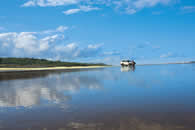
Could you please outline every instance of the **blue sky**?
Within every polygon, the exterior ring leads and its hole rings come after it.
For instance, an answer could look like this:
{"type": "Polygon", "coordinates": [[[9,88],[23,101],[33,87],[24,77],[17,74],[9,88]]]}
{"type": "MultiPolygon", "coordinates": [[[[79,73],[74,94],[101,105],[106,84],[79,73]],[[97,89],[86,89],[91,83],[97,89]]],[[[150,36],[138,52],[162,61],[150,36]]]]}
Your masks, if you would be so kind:
{"type": "Polygon", "coordinates": [[[193,0],[110,0],[2,0],[0,6],[0,57],[26,57],[45,58],[53,60],[75,61],[84,62],[100,62],[116,64],[122,59],[132,58],[139,63],[156,63],[176,61],[184,61],[195,60],[195,1],[193,0]]]}

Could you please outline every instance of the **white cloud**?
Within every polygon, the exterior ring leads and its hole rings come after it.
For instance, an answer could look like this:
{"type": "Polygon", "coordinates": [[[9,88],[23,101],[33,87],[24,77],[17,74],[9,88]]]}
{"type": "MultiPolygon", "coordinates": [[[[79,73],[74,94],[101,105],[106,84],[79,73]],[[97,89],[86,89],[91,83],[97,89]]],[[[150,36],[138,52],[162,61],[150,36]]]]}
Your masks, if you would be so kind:
{"type": "Polygon", "coordinates": [[[85,48],[81,48],[78,53],[77,55],[80,57],[85,57],[89,56],[94,57],[99,56],[99,55],[102,50],[103,44],[95,44],[93,45],[87,45],[89,46],[85,48]]]}
{"type": "Polygon", "coordinates": [[[79,56],[78,55],[77,53],[80,51],[78,50],[80,50],[78,45],[76,44],[78,43],[70,43],[66,45],[59,45],[55,46],[54,50],[55,52],[55,56],[56,54],[57,59],[73,59],[79,56]]]}
{"type": "Polygon", "coordinates": [[[24,7],[35,6],[45,7],[48,6],[55,6],[70,5],[79,3],[79,0],[30,0],[23,4],[24,7]]]}
{"type": "Polygon", "coordinates": [[[180,9],[183,11],[185,12],[183,13],[190,13],[195,12],[195,6],[185,6],[180,9]]]}
{"type": "Polygon", "coordinates": [[[136,8],[139,9],[146,7],[152,7],[158,4],[167,4],[172,0],[137,0],[133,3],[136,8]]]}
{"type": "Polygon", "coordinates": [[[184,6],[183,9],[188,9],[186,10],[191,9],[195,9],[195,6],[184,6]]]}
{"type": "Polygon", "coordinates": [[[120,55],[120,52],[118,51],[107,51],[109,52],[104,52],[103,56],[104,55],[113,55],[111,56],[116,55],[120,55]]]}
{"type": "Polygon", "coordinates": [[[159,4],[164,5],[166,5],[172,2],[177,1],[175,0],[95,0],[97,1],[91,0],[30,0],[23,4],[24,7],[35,6],[45,7],[48,6],[64,6],[73,5],[78,7],[76,8],[70,9],[66,11],[62,12],[68,15],[76,13],[83,11],[84,12],[88,12],[94,10],[99,10],[99,8],[97,8],[98,5],[103,6],[110,7],[119,10],[121,10],[128,14],[133,14],[142,9],[148,7],[153,7],[159,4]],[[95,7],[90,7],[92,6],[97,6],[95,7]]]}
{"type": "Polygon", "coordinates": [[[160,55],[160,58],[176,58],[183,57],[181,58],[185,57],[185,55],[181,53],[177,53],[170,52],[160,55]]]}
{"type": "Polygon", "coordinates": [[[87,48],[92,49],[97,49],[102,47],[104,45],[102,44],[91,45],[93,44],[87,46],[89,47],[87,48]]]}
{"type": "Polygon", "coordinates": [[[64,14],[69,15],[81,12],[87,12],[95,10],[99,10],[100,9],[96,7],[84,6],[80,6],[79,8],[71,9],[68,10],[63,12],[64,14]]]}
{"type": "Polygon", "coordinates": [[[169,52],[165,54],[163,54],[159,57],[161,58],[167,58],[173,56],[173,53],[169,52]]]}
{"type": "Polygon", "coordinates": [[[54,49],[55,51],[55,56],[60,59],[71,59],[82,58],[86,58],[100,56],[100,55],[102,52],[103,54],[102,49],[103,44],[99,44],[89,45],[86,47],[80,47],[77,43],[73,42],[74,43],[70,43],[65,45],[56,45],[54,49]]]}
{"type": "Polygon", "coordinates": [[[58,26],[60,27],[55,28],[57,29],[51,30],[52,29],[43,31],[40,33],[45,34],[56,33],[60,32],[58,33],[63,33],[70,28],[66,26],[58,26]]]}
{"type": "Polygon", "coordinates": [[[21,6],[25,7],[34,6],[36,5],[34,1],[29,1],[25,3],[21,6]]]}
{"type": "Polygon", "coordinates": [[[55,35],[49,36],[42,38],[37,38],[40,37],[36,35],[39,33],[29,32],[23,32],[17,33],[13,32],[11,33],[0,33],[0,48],[1,52],[0,54],[3,53],[3,51],[5,56],[6,54],[9,56],[36,56],[42,52],[48,50],[50,46],[50,44],[54,43],[63,36],[59,35],[55,35]],[[4,53],[4,48],[5,50],[9,50],[9,52],[5,51],[4,53]]]}
{"type": "Polygon", "coordinates": [[[104,53],[103,46],[103,44],[90,44],[85,46],[81,46],[76,42],[68,42],[65,38],[64,34],[60,32],[62,32],[67,29],[63,26],[61,26],[56,29],[58,31],[52,31],[56,33],[50,33],[30,32],[18,32],[0,33],[0,56],[7,57],[27,57],[44,58],[56,60],[77,60],[90,58],[106,56],[107,55],[115,55],[115,53],[104,53]]]}
{"type": "Polygon", "coordinates": [[[96,7],[86,6],[80,6],[80,9],[85,12],[87,12],[95,10],[99,10],[100,9],[96,7]]]}
{"type": "Polygon", "coordinates": [[[81,11],[80,9],[70,9],[68,10],[63,12],[64,14],[69,15],[77,13],[81,11]]]}
{"type": "Polygon", "coordinates": [[[66,26],[60,26],[55,30],[58,32],[63,32],[69,28],[66,26]]]}
{"type": "Polygon", "coordinates": [[[126,12],[128,14],[135,14],[137,11],[134,9],[130,9],[132,8],[128,9],[127,7],[126,12]]]}

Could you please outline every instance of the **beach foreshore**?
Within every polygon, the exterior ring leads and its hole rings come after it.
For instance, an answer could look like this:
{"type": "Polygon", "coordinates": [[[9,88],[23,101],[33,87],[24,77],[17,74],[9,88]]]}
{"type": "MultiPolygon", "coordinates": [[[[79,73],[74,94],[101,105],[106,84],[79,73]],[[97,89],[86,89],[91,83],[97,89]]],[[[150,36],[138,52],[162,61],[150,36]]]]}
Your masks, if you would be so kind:
{"type": "Polygon", "coordinates": [[[20,72],[25,71],[45,71],[60,70],[67,70],[82,69],[88,69],[92,68],[91,69],[95,68],[99,68],[112,67],[110,66],[73,66],[71,67],[49,67],[35,68],[0,68],[0,73],[3,72],[18,72],[22,71],[20,72]]]}

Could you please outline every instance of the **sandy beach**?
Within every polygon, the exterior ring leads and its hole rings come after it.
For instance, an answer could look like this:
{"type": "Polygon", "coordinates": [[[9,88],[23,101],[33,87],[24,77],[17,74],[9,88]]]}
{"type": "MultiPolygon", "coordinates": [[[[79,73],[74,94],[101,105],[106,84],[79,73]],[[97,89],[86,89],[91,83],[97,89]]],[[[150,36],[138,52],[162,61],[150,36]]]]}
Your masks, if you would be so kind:
{"type": "Polygon", "coordinates": [[[109,67],[107,66],[76,66],[72,67],[50,67],[36,68],[0,68],[0,72],[8,72],[23,71],[40,71],[55,70],[63,70],[78,69],[85,69],[96,68],[100,68],[109,67]]]}

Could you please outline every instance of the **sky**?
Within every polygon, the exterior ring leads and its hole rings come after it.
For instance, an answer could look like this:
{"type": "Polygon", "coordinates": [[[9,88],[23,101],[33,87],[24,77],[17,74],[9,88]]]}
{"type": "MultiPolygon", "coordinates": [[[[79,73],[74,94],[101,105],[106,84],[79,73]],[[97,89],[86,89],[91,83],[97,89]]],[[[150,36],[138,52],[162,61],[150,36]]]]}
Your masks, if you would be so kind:
{"type": "Polygon", "coordinates": [[[24,57],[43,58],[51,60],[57,60],[75,62],[94,62],[112,64],[119,64],[120,60],[125,59],[132,59],[139,63],[154,63],[179,62],[195,60],[195,1],[193,0],[0,0],[0,57],[24,57]]]}

